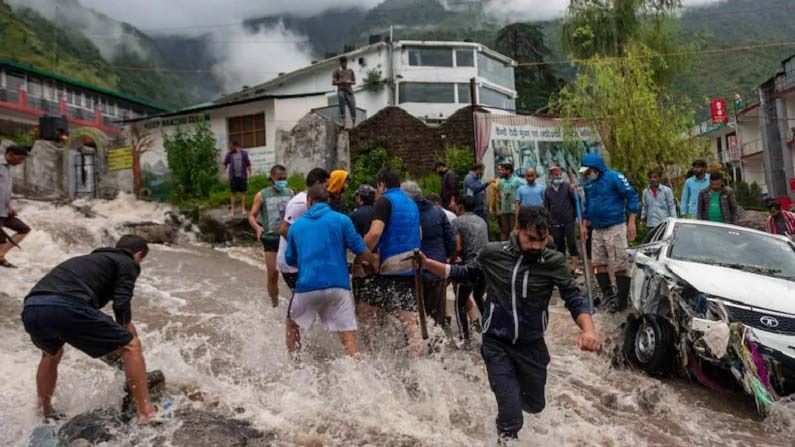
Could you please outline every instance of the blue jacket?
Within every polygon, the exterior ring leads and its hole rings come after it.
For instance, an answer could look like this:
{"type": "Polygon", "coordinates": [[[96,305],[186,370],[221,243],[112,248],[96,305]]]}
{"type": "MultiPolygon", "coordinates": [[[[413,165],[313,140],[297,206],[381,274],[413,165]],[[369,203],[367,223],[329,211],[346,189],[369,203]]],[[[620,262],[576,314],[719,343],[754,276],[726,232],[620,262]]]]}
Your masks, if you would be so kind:
{"type": "Polygon", "coordinates": [[[646,188],[643,193],[642,200],[641,220],[644,220],[649,228],[657,227],[661,222],[670,217],[677,218],[677,212],[672,189],[664,185],[659,185],[656,196],[652,192],[650,187],[646,188]]]}
{"type": "Polygon", "coordinates": [[[295,291],[299,293],[331,288],[340,288],[349,289],[350,285],[346,249],[350,250],[357,255],[365,253],[367,248],[362,238],[356,231],[352,222],[346,215],[333,211],[327,203],[316,203],[307,212],[290,226],[287,237],[287,248],[285,252],[285,260],[288,265],[299,268],[295,291]]]}
{"type": "Polygon", "coordinates": [[[706,173],[704,179],[699,181],[696,176],[691,177],[686,180],[683,188],[681,201],[680,203],[681,215],[684,217],[689,217],[696,218],[698,211],[698,199],[701,191],[709,187],[710,181],[710,175],[706,173]]]}
{"type": "MultiPolygon", "coordinates": [[[[422,233],[421,248],[422,252],[429,258],[441,262],[446,262],[448,258],[454,256],[456,249],[456,242],[454,233],[445,213],[428,200],[422,197],[414,199],[419,209],[422,233]]],[[[422,273],[426,279],[433,280],[440,279],[436,276],[427,271],[422,273]]]]}
{"type": "MultiPolygon", "coordinates": [[[[391,257],[415,250],[420,248],[420,220],[418,208],[412,199],[397,187],[386,190],[383,196],[391,203],[391,214],[378,243],[380,260],[382,265],[391,257]]],[[[405,276],[413,276],[413,271],[409,270],[404,272],[389,273],[390,275],[405,276]]]]}
{"type": "Polygon", "coordinates": [[[483,211],[485,200],[484,201],[485,191],[489,187],[489,183],[481,182],[473,172],[469,172],[466,176],[464,182],[464,191],[465,195],[475,197],[475,211],[483,211]]]}
{"type": "Polygon", "coordinates": [[[586,203],[582,217],[590,221],[593,228],[602,229],[627,222],[627,213],[637,214],[640,209],[638,195],[623,174],[609,169],[599,153],[592,152],[585,155],[581,166],[598,170],[600,173],[597,179],[585,181],[584,186],[586,203]]]}

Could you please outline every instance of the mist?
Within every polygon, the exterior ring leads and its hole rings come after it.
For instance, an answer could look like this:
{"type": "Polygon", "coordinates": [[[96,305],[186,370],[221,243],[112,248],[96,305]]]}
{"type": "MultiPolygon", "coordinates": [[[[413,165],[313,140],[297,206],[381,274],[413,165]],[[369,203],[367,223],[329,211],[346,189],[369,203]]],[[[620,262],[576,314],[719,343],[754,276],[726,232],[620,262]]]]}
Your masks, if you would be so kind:
{"type": "Polygon", "coordinates": [[[102,56],[107,60],[112,60],[123,50],[144,59],[150,56],[149,52],[142,43],[140,37],[127,31],[120,22],[98,12],[81,7],[77,0],[5,0],[15,10],[23,8],[32,9],[47,19],[67,30],[71,29],[78,30],[99,49],[102,56]]]}
{"type": "MultiPolygon", "coordinates": [[[[494,18],[510,23],[520,21],[541,21],[557,19],[563,16],[569,3],[569,0],[483,0],[484,9],[487,14],[494,18]]],[[[683,0],[683,7],[690,7],[701,6],[709,4],[716,3],[724,0],[683,0]]]]}
{"type": "Polygon", "coordinates": [[[276,77],[279,73],[291,71],[310,64],[312,60],[312,53],[306,37],[287,30],[280,21],[276,26],[268,28],[261,27],[257,32],[248,32],[241,28],[213,31],[212,36],[214,54],[218,57],[218,62],[210,69],[221,83],[226,94],[239,90],[244,86],[252,86],[276,77]]]}

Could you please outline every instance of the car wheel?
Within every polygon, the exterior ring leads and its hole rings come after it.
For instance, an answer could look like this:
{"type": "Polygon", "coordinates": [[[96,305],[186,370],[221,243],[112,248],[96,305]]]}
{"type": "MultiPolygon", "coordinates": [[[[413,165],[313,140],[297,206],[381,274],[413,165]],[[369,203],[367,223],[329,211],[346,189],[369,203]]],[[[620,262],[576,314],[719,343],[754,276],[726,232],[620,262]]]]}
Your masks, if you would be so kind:
{"type": "Polygon", "coordinates": [[[625,333],[625,342],[624,351],[628,359],[646,372],[652,375],[666,375],[671,371],[674,349],[672,328],[666,320],[656,315],[644,315],[633,324],[627,326],[625,333]]]}
{"type": "Polygon", "coordinates": [[[623,353],[626,360],[633,366],[639,366],[637,358],[635,354],[635,339],[637,330],[642,320],[633,314],[629,314],[625,323],[623,334],[624,335],[623,346],[623,353]]]}

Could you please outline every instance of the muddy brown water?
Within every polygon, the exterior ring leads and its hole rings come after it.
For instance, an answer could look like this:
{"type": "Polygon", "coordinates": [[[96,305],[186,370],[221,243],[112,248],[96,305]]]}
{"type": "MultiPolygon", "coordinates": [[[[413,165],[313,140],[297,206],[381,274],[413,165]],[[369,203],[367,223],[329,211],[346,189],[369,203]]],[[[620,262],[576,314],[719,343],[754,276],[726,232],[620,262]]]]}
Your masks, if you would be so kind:
{"type": "MultiPolygon", "coordinates": [[[[216,249],[187,241],[175,247],[154,247],[145,262],[134,300],[134,318],[143,340],[148,368],[164,371],[176,406],[230,413],[275,436],[274,445],[295,446],[494,446],[496,408],[477,349],[461,350],[451,342],[442,342],[435,353],[418,362],[409,362],[395,323],[389,322],[360,363],[344,358],[336,340],[316,328],[306,338],[306,350],[299,366],[289,360],[284,346],[285,289],[279,309],[272,309],[265,293],[261,254],[254,247],[216,249]],[[187,399],[184,390],[201,391],[201,400],[187,399]]],[[[762,421],[756,414],[752,403],[739,393],[718,394],[681,379],[655,379],[636,371],[611,367],[609,343],[603,354],[583,354],[576,348],[577,329],[566,310],[559,304],[552,307],[547,339],[551,355],[545,412],[526,416],[518,445],[625,446],[688,446],[692,445],[793,446],[795,420],[789,410],[762,421]]],[[[37,278],[58,261],[109,242],[120,233],[119,224],[133,219],[156,220],[165,209],[123,197],[113,202],[91,203],[105,218],[87,219],[66,209],[33,202],[23,203],[22,214],[35,230],[13,258],[22,268],[17,272],[0,272],[0,437],[0,445],[23,446],[38,421],[34,410],[35,370],[39,355],[30,343],[19,320],[22,298],[37,278]]],[[[60,410],[72,415],[122,402],[123,375],[68,348],[61,368],[55,403],[60,410]]],[[[155,435],[145,430],[119,439],[108,445],[158,445],[179,427],[177,422],[155,435]]],[[[620,319],[598,314],[595,324],[604,338],[615,336],[620,319]]],[[[208,445],[196,438],[196,446],[208,445]]]]}

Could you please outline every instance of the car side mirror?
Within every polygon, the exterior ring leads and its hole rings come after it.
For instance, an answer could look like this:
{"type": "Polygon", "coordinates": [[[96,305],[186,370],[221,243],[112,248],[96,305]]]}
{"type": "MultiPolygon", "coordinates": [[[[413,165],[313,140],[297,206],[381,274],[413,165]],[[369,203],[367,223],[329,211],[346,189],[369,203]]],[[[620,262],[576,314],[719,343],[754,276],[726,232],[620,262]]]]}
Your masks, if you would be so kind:
{"type": "Polygon", "coordinates": [[[646,247],[641,250],[644,255],[648,257],[654,258],[658,257],[661,251],[661,246],[657,245],[653,246],[646,247]]]}

